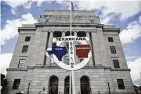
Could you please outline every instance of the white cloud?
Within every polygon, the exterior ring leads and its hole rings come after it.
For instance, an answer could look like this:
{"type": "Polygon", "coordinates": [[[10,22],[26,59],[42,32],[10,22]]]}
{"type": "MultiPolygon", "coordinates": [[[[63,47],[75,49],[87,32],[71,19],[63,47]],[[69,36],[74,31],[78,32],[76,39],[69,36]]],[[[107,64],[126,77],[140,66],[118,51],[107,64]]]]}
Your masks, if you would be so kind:
{"type": "Polygon", "coordinates": [[[26,9],[30,10],[30,9],[32,5],[32,1],[27,1],[29,2],[24,5],[26,9]]]}
{"type": "Polygon", "coordinates": [[[134,40],[135,40],[140,37],[141,37],[141,28],[140,24],[141,26],[141,21],[140,20],[141,16],[140,15],[139,20],[129,23],[126,29],[122,30],[120,34],[120,38],[122,43],[125,44],[134,42],[134,40]]]}
{"type": "MultiPolygon", "coordinates": [[[[141,11],[141,1],[139,0],[123,0],[125,1],[119,0],[113,0],[115,1],[110,0],[104,1],[106,0],[76,0],[78,1],[73,0],[71,1],[75,2],[75,5],[76,3],[79,9],[83,9],[90,10],[97,9],[102,11],[102,15],[100,15],[104,17],[106,16],[110,13],[113,13],[117,15],[120,15],[120,19],[123,20],[130,17],[134,15],[140,11],[141,11]]],[[[37,5],[40,6],[41,6],[42,3],[47,2],[55,1],[59,3],[69,1],[67,0],[5,0],[5,2],[13,8],[17,8],[15,7],[22,5],[26,7],[24,8],[28,7],[28,10],[31,6],[31,1],[33,4],[33,2],[37,2],[37,5]],[[29,3],[30,1],[30,4],[27,3],[29,3]]],[[[63,3],[66,4],[68,3],[63,3]]]]}
{"type": "Polygon", "coordinates": [[[32,15],[33,14],[28,13],[28,14],[21,15],[23,16],[19,19],[7,20],[7,22],[4,28],[4,29],[1,30],[0,35],[1,35],[0,38],[0,44],[3,45],[7,42],[5,41],[8,40],[17,36],[18,34],[18,29],[17,31],[18,27],[22,26],[22,24],[32,24],[38,21],[34,19],[32,15]]]}
{"type": "Polygon", "coordinates": [[[135,56],[129,56],[125,58],[128,60],[129,59],[135,59],[137,57],[135,56]]]}
{"type": "Polygon", "coordinates": [[[111,24],[110,20],[111,22],[115,16],[113,13],[112,15],[104,17],[101,17],[101,22],[102,24],[111,25],[111,24]]]}
{"type": "Polygon", "coordinates": [[[23,5],[25,8],[30,9],[31,5],[33,2],[37,2],[38,7],[39,6],[43,5],[41,4],[45,2],[46,1],[48,2],[53,1],[58,1],[58,2],[63,0],[4,0],[5,2],[13,8],[15,9],[16,7],[21,6],[23,5]]]}
{"type": "Polygon", "coordinates": [[[13,53],[3,53],[5,54],[0,54],[0,62],[1,60],[0,65],[0,73],[6,74],[6,68],[8,68],[10,64],[10,63],[13,53]]]}
{"type": "Polygon", "coordinates": [[[38,3],[36,4],[39,6],[41,6],[43,2],[47,1],[51,1],[49,0],[31,0],[38,3]]]}
{"type": "Polygon", "coordinates": [[[109,14],[110,13],[115,13],[117,15],[121,15],[121,19],[123,20],[124,19],[130,17],[134,15],[140,11],[141,11],[141,8],[140,1],[134,1],[136,0],[132,1],[125,1],[113,0],[115,1],[110,0],[104,1],[106,0],[77,0],[79,1],[78,4],[79,9],[83,9],[90,10],[95,9],[102,10],[102,16],[105,16],[109,14]]]}
{"type": "Polygon", "coordinates": [[[141,85],[141,61],[141,57],[139,58],[134,61],[130,61],[127,63],[129,68],[131,69],[131,72],[130,73],[134,84],[137,85],[141,85]],[[138,82],[139,80],[140,82],[138,82]]]}
{"type": "Polygon", "coordinates": [[[26,4],[29,0],[4,0],[5,2],[13,8],[17,8],[15,7],[26,4]]]}

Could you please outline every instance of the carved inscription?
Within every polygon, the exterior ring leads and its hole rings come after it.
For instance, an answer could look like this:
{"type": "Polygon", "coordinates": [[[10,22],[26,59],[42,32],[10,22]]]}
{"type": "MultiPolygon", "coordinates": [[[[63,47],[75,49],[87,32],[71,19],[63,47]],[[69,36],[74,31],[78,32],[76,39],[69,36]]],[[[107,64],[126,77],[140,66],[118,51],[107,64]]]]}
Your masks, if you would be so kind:
{"type": "MultiPolygon", "coordinates": [[[[46,15],[46,22],[70,22],[70,16],[68,15],[46,15]]],[[[72,21],[75,23],[80,23],[84,22],[85,23],[94,23],[94,17],[90,16],[85,16],[77,15],[72,17],[72,21]]]]}

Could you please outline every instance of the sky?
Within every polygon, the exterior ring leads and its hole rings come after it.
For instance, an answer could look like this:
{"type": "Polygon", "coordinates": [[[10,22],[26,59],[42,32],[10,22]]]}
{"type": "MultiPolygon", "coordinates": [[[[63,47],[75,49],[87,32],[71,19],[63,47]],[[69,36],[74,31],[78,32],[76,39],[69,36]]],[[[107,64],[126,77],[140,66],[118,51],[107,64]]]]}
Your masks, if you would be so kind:
{"type": "MultiPolygon", "coordinates": [[[[108,0],[109,1],[101,0],[70,0],[73,2],[75,11],[76,10],[92,10],[98,17],[99,15],[102,24],[115,25],[119,28],[121,29],[119,36],[122,44],[128,66],[131,70],[131,72],[130,72],[134,85],[141,85],[141,0],[116,0],[112,1],[108,0]]],[[[17,28],[21,26],[23,25],[21,24],[29,24],[36,23],[41,14],[46,10],[52,9],[56,9],[63,10],[69,9],[69,1],[67,0],[15,0],[2,0],[1,3],[1,22],[0,43],[0,47],[1,51],[0,58],[0,72],[6,74],[6,68],[8,68],[12,57],[17,40],[18,36],[18,33],[17,28]]]]}

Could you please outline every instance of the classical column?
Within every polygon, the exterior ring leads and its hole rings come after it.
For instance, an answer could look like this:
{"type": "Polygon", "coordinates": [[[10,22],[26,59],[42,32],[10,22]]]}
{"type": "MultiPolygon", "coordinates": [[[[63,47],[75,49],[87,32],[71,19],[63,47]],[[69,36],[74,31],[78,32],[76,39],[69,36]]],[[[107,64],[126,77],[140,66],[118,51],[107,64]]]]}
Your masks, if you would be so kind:
{"type": "MultiPolygon", "coordinates": [[[[75,58],[75,62],[77,63],[81,61],[80,60],[79,58],[75,58]]],[[[77,31],[74,31],[74,36],[78,37],[77,36],[77,31]]]]}
{"type": "Polygon", "coordinates": [[[98,36],[99,37],[97,33],[96,28],[95,30],[91,32],[91,38],[92,50],[93,60],[94,62],[93,63],[95,68],[96,64],[96,63],[100,63],[101,62],[99,48],[100,48],[98,40],[98,36]]]}
{"type": "Polygon", "coordinates": [[[65,37],[65,31],[62,31],[62,37],[65,37]]]}
{"type": "Polygon", "coordinates": [[[77,31],[74,31],[74,36],[77,36],[77,31]]]}
{"type": "MultiPolygon", "coordinates": [[[[61,31],[62,35],[62,37],[65,37],[65,31],[61,31]]],[[[65,62],[65,57],[64,58],[63,56],[62,61],[65,62]]],[[[66,46],[65,43],[64,46],[66,46]]]]}
{"type": "Polygon", "coordinates": [[[89,39],[89,43],[91,46],[91,55],[92,55],[89,61],[89,64],[87,65],[91,66],[95,66],[94,63],[95,63],[94,58],[93,45],[93,43],[91,42],[93,42],[90,36],[90,32],[91,33],[89,30],[87,33],[86,31],[86,35],[89,39]]]}
{"type": "Polygon", "coordinates": [[[88,30],[86,33],[86,38],[87,36],[90,40],[90,36],[88,30]]]}
{"type": "Polygon", "coordinates": [[[48,46],[48,48],[52,48],[53,36],[53,31],[50,31],[49,41],[48,46]]]}
{"type": "MultiPolygon", "coordinates": [[[[86,33],[86,37],[88,37],[89,39],[88,43],[91,45],[90,43],[90,36],[88,30],[86,33]]],[[[92,56],[89,61],[86,66],[92,66],[92,56]]]]}
{"type": "Polygon", "coordinates": [[[64,86],[65,88],[64,84],[64,80],[65,82],[64,78],[65,79],[63,75],[58,78],[60,78],[59,81],[58,90],[58,94],[64,94],[64,86]]]}
{"type": "MultiPolygon", "coordinates": [[[[53,31],[48,32],[50,33],[49,37],[48,48],[52,48],[53,36],[53,31]]],[[[46,62],[46,66],[50,66],[51,64],[50,65],[51,61],[51,60],[48,56],[46,59],[47,59],[46,62]]]]}

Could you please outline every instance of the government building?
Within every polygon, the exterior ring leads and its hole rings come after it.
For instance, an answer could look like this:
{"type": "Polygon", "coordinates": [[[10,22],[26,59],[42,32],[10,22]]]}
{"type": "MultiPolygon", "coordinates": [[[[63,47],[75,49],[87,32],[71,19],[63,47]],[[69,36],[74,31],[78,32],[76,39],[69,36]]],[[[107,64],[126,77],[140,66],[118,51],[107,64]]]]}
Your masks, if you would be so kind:
{"type": "MultiPolygon", "coordinates": [[[[7,78],[8,84],[5,90],[5,94],[17,94],[21,91],[21,94],[69,94],[70,80],[70,71],[63,69],[56,64],[52,58],[46,56],[46,52],[47,48],[52,48],[53,38],[63,37],[73,35],[71,36],[84,37],[89,37],[89,43],[91,47],[91,52],[92,56],[87,64],[82,68],[74,71],[75,94],[135,94],[132,81],[130,74],[130,70],[127,65],[121,43],[119,38],[120,28],[117,28],[113,25],[105,25],[100,23],[99,17],[95,15],[93,11],[80,10],[76,10],[72,12],[72,28],[70,33],[70,10],[46,10],[40,17],[37,23],[33,24],[24,24],[18,28],[19,36],[17,42],[9,68],[7,68],[7,78]]],[[[62,57],[62,61],[68,65],[69,59],[67,54],[62,57]]],[[[84,60],[80,58],[76,58],[76,64],[84,60]]],[[[63,45],[67,47],[70,46],[66,43],[63,45]]]]}

